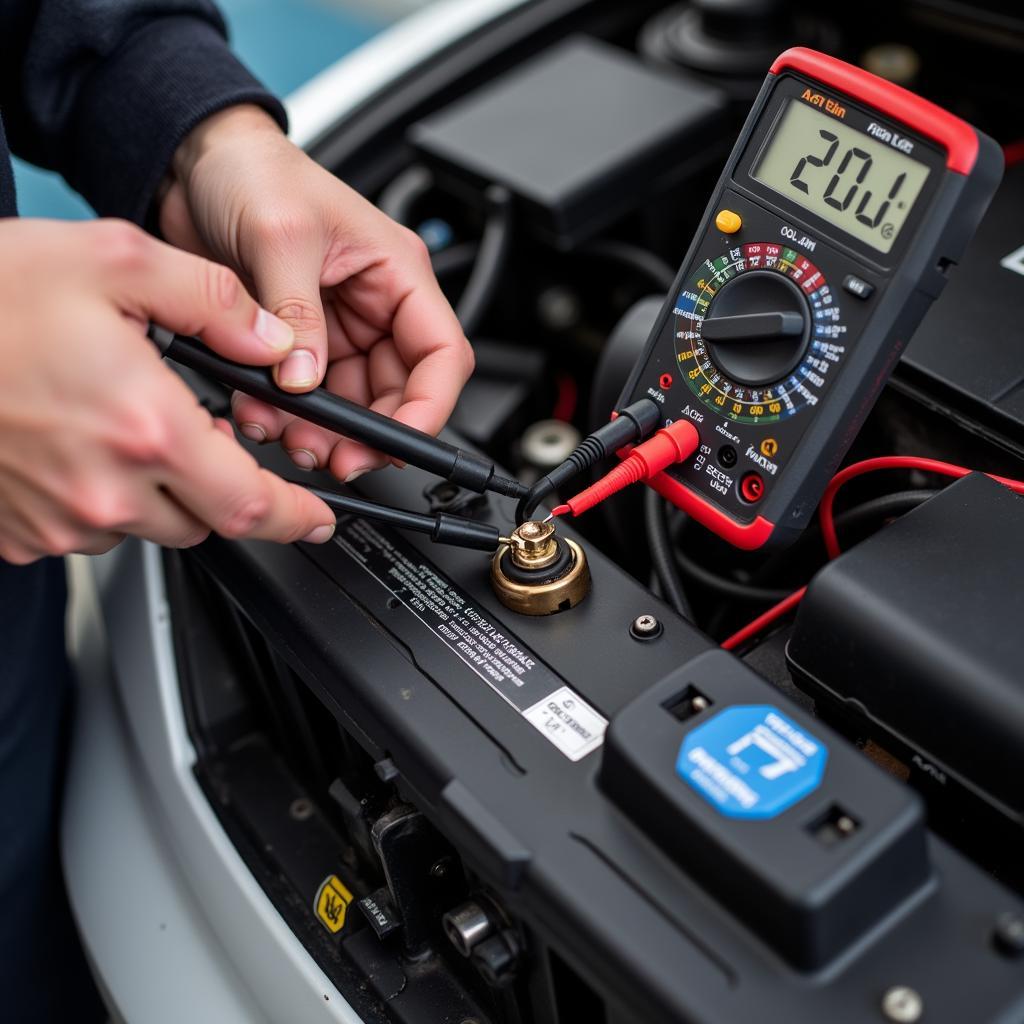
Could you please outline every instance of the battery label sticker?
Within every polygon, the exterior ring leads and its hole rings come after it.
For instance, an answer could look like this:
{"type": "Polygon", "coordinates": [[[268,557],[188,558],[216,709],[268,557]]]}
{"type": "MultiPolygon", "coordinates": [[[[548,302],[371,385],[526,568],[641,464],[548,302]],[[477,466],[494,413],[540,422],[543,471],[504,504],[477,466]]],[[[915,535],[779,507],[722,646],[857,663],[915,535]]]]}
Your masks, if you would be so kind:
{"type": "Polygon", "coordinates": [[[577,761],[600,745],[608,722],[571,689],[544,663],[443,574],[438,571],[415,547],[391,532],[355,517],[340,520],[335,535],[336,543],[380,585],[385,588],[470,669],[524,717],[570,760],[577,761]]]}
{"type": "Polygon", "coordinates": [[[725,816],[738,819],[763,820],[776,817],[815,790],[821,783],[828,756],[826,745],[770,704],[727,707],[688,734],[680,749],[676,764],[676,773],[725,816]]]}
{"type": "Polygon", "coordinates": [[[607,724],[606,720],[568,687],[563,687],[525,711],[524,716],[568,757],[575,762],[601,744],[607,724]]]}

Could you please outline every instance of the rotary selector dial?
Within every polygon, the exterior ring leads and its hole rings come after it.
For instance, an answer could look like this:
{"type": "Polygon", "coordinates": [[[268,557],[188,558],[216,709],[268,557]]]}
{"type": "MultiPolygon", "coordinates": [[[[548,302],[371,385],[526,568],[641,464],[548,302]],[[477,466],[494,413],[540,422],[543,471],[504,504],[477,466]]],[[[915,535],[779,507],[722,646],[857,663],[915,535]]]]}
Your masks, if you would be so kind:
{"type": "Polygon", "coordinates": [[[717,257],[705,259],[679,295],[674,309],[677,364],[690,390],[705,405],[737,423],[775,423],[816,404],[844,358],[846,329],[838,302],[822,272],[802,254],[787,246],[771,243],[745,243],[717,257]]]}

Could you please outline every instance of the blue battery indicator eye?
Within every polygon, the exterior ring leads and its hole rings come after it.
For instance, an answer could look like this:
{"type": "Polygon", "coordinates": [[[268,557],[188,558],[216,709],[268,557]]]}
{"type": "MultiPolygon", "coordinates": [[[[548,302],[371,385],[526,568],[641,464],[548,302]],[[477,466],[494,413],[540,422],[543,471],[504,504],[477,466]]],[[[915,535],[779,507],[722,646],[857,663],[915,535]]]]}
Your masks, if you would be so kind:
{"type": "Polygon", "coordinates": [[[813,792],[821,783],[828,757],[827,747],[821,741],[773,705],[748,705],[726,708],[689,733],[681,746],[676,763],[676,773],[724,816],[737,819],[762,820],[774,818],[813,792]]]}

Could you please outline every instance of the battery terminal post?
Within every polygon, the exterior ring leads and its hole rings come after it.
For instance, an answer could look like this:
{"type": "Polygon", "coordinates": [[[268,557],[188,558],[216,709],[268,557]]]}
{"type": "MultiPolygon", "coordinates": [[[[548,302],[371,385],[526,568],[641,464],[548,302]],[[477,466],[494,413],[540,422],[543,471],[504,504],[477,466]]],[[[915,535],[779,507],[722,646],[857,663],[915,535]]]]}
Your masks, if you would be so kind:
{"type": "Polygon", "coordinates": [[[492,560],[491,579],[494,592],[506,607],[526,615],[547,615],[574,607],[581,602],[590,590],[590,576],[584,551],[574,540],[557,537],[555,521],[528,520],[513,531],[506,544],[499,549],[492,560]]]}

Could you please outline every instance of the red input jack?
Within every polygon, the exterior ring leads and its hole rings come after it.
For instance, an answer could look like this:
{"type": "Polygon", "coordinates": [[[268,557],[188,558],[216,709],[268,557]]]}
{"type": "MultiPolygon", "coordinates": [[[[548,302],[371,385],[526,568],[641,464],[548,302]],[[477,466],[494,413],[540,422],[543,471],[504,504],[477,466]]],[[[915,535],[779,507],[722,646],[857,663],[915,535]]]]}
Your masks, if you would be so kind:
{"type": "Polygon", "coordinates": [[[676,421],[658,431],[655,435],[632,450],[621,463],[594,484],[556,508],[552,514],[558,516],[569,512],[577,516],[601,503],[612,495],[632,484],[648,480],[671,465],[684,461],[695,451],[699,443],[699,435],[692,423],[685,419],[676,421]]]}
{"type": "Polygon", "coordinates": [[[743,475],[739,484],[739,489],[742,499],[748,503],[753,504],[761,500],[764,493],[764,482],[761,476],[756,472],[752,471],[743,475]]]}

